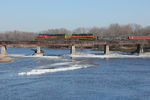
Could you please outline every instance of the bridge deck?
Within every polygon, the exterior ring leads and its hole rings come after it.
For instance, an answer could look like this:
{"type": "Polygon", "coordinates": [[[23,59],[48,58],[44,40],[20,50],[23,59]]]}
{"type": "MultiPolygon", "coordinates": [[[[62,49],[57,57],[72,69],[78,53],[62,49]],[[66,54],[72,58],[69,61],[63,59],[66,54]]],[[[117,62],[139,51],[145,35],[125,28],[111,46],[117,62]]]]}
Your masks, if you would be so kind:
{"type": "Polygon", "coordinates": [[[9,41],[0,41],[0,46],[6,45],[7,46],[31,46],[35,45],[36,46],[73,46],[71,45],[80,46],[87,46],[102,45],[107,45],[105,44],[110,45],[132,45],[141,44],[150,45],[150,42],[140,42],[126,41],[122,42],[124,41],[119,42],[117,41],[22,41],[18,42],[14,41],[15,42],[9,41]]]}

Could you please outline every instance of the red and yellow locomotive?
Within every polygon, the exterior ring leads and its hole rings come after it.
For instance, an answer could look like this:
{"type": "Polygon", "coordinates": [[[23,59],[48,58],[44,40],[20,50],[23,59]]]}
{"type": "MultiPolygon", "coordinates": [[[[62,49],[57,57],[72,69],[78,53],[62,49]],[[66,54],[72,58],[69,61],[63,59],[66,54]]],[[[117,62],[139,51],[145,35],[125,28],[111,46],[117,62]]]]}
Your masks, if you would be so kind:
{"type": "Polygon", "coordinates": [[[92,34],[74,34],[70,35],[64,34],[40,34],[37,36],[37,40],[95,40],[98,38],[92,34]]]}

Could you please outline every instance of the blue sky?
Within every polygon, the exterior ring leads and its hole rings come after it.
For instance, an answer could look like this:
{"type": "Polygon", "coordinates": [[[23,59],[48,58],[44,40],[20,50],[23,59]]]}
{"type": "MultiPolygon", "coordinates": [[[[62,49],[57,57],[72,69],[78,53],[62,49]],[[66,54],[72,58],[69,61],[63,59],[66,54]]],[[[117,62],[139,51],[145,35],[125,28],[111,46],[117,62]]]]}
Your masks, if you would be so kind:
{"type": "Polygon", "coordinates": [[[139,24],[143,26],[147,26],[150,25],[150,0],[0,0],[0,31],[20,30],[23,31],[32,31],[36,32],[48,29],[55,28],[65,28],[73,30],[74,29],[80,27],[93,27],[95,26],[100,27],[104,27],[114,23],[124,24],[135,23],[139,24]]]}

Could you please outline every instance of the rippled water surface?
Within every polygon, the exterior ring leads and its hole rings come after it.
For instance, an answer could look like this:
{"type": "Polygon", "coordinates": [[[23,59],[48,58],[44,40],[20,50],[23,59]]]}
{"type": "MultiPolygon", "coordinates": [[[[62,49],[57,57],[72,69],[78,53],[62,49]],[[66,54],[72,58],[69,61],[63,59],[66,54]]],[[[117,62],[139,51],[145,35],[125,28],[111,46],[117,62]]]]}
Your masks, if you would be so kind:
{"type": "MultiPolygon", "coordinates": [[[[113,58],[106,58],[104,59],[96,57],[71,57],[66,54],[69,54],[69,50],[65,49],[49,49],[43,48],[46,53],[44,57],[35,57],[29,56],[33,53],[30,48],[8,48],[8,53],[16,53],[29,55],[25,57],[16,57],[14,61],[7,63],[0,63],[0,100],[150,100],[150,58],[144,57],[133,58],[129,57],[113,58]],[[53,56],[47,56],[51,54],[53,56]]],[[[89,52],[95,53],[89,50],[85,50],[85,52],[89,52]]]]}

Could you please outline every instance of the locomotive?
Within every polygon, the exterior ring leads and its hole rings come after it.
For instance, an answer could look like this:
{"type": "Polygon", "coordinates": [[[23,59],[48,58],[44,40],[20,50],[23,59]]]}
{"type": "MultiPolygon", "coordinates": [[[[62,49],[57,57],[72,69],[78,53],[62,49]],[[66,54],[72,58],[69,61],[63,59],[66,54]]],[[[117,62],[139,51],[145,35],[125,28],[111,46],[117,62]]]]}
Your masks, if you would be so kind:
{"type": "Polygon", "coordinates": [[[70,35],[64,34],[39,34],[36,39],[37,40],[95,40],[98,38],[92,34],[74,34],[70,35]]]}

